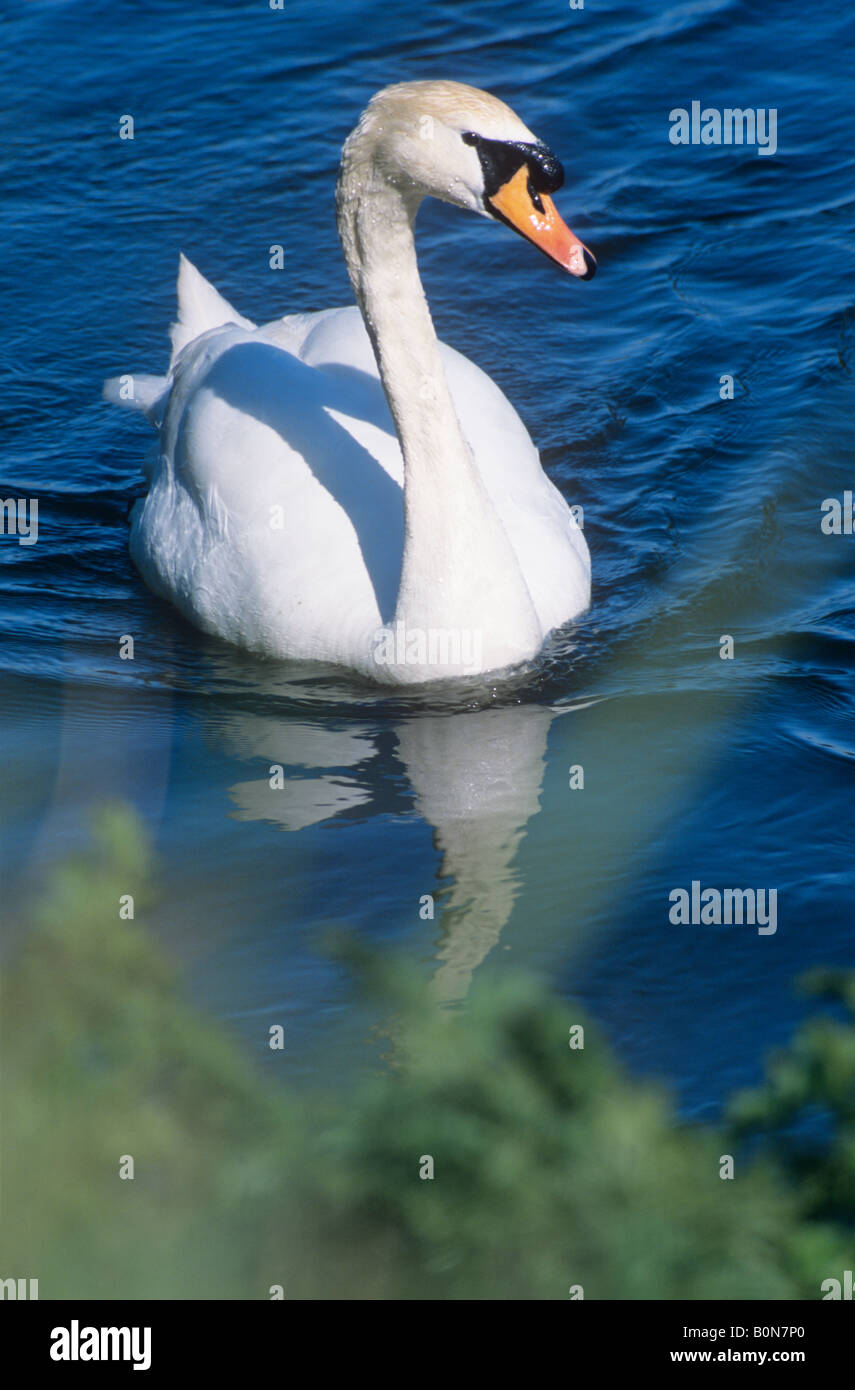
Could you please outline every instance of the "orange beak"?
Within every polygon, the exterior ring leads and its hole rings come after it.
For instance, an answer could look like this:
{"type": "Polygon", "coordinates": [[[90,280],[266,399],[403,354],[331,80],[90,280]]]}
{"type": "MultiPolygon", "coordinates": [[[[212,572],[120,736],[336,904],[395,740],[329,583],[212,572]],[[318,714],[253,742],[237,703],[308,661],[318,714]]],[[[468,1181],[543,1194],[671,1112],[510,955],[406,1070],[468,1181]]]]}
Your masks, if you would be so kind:
{"type": "Polygon", "coordinates": [[[571,274],[586,280],[591,279],[596,271],[596,259],[562,220],[550,197],[544,194],[535,194],[541,207],[536,206],[529,189],[529,169],[523,164],[513,176],[487,201],[503,220],[571,274]]]}

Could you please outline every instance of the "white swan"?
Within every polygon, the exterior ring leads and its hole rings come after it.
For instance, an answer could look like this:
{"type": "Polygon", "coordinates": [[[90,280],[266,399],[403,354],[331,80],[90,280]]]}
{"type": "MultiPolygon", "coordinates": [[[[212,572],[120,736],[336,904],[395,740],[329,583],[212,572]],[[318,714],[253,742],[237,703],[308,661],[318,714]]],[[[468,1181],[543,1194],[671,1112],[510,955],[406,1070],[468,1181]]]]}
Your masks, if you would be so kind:
{"type": "Polygon", "coordinates": [[[427,194],[509,224],[572,274],[590,279],[596,262],[559,216],[549,195],[563,182],[562,166],[503,102],[483,92],[454,82],[432,81],[394,85],[375,95],[344,145],[337,194],[338,227],[358,306],[285,317],[259,328],[238,314],[182,256],[169,375],[165,377],[121,377],[105,384],[107,398],[142,409],[160,430],[160,449],[147,496],[134,506],[130,552],[145,581],[200,628],[258,653],[344,665],[380,682],[405,683],[505,668],[534,656],[549,632],[580,613],[590,602],[590,562],[586,542],[563,498],[542,471],[536,449],[512,406],[482,370],[436,339],[417,269],[412,223],[427,194]]]}

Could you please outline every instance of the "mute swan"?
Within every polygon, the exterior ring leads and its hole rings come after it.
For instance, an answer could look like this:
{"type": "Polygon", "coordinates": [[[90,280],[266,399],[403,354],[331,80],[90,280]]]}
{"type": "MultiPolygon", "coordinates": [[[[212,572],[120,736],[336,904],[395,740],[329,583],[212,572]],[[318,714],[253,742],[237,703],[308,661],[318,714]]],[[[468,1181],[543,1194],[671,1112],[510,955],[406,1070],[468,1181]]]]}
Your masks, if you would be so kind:
{"type": "Polygon", "coordinates": [[[178,280],[178,320],[171,330],[172,357],[167,377],[118,377],[105,384],[106,398],[141,409],[160,431],[159,457],[132,515],[131,555],[146,583],[203,630],[261,654],[343,665],[380,682],[400,684],[505,668],[534,656],[549,632],[580,613],[590,602],[590,562],[586,542],[565,501],[541,469],[537,451],[512,405],[480,369],[436,338],[417,268],[412,224],[423,197],[432,196],[507,224],[575,276],[588,280],[597,264],[561,219],[549,195],[564,181],[561,164],[502,101],[454,81],[398,83],[375,94],[343,148],[336,203],[338,228],[358,307],[290,315],[258,328],[234,310],[182,255],[178,280]]]}

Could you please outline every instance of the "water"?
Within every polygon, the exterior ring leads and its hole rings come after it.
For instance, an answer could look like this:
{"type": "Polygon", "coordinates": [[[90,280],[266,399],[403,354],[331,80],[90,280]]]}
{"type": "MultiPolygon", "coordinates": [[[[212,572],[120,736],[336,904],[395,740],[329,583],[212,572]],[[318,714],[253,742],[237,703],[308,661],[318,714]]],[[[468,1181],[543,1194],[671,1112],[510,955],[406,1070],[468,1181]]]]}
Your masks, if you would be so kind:
{"type": "Polygon", "coordinates": [[[587,1009],[635,1071],[667,1079],[688,1115],[712,1115],[732,1088],[757,1078],[765,1051],[787,1040],[804,1010],[791,982],[809,964],[852,964],[855,641],[852,537],[821,534],[821,502],[852,488],[853,224],[849,14],[837,4],[681,3],[654,10],[600,0],[577,12],[555,0],[471,0],[406,7],[365,0],[188,5],[35,0],[4,8],[0,161],[3,310],[1,495],[40,499],[39,544],[2,537],[2,880],[7,904],[28,895],[50,862],[84,840],[90,807],[117,796],[137,805],[157,845],[163,890],[151,925],[183,966],[192,996],[269,1066],[268,1026],[284,1023],[288,1045],[277,1075],[344,1084],[377,1061],[376,1018],[324,944],[331,926],[415,962],[439,997],[460,1002],[474,976],[524,965],[587,1009]],[[183,249],[241,311],[255,318],[351,302],[331,204],[339,146],[370,94],[388,82],[422,77],[454,77],[500,94],[566,163],[559,208],[601,262],[590,286],[563,277],[510,233],[436,204],[422,209],[418,238],[423,276],[440,335],[488,370],[524,416],[553,479],[583,511],[596,580],[591,611],[516,680],[390,697],[337,673],[258,663],[196,633],[144,589],[127,558],[127,516],[152,439],[144,423],[100,403],[104,375],[164,368],[178,252],[183,249]],[[778,109],[778,151],[670,145],[667,113],[696,99],[707,105],[778,109]],[[778,930],[671,925],[668,894],[692,883],[778,889],[778,930]],[[135,635],[135,661],[117,659],[121,635],[135,635]],[[285,790],[269,790],[270,764],[285,766],[285,790]],[[285,270],[269,269],[269,247],[285,246],[285,270]],[[116,135],[123,114],[135,117],[133,143],[116,135]],[[436,919],[419,916],[424,894],[436,895],[436,919]],[[719,399],[722,375],[734,376],[734,400],[719,399]],[[719,659],[721,636],[734,637],[734,660],[719,659]],[[584,790],[568,785],[574,765],[584,767],[584,790]]]}

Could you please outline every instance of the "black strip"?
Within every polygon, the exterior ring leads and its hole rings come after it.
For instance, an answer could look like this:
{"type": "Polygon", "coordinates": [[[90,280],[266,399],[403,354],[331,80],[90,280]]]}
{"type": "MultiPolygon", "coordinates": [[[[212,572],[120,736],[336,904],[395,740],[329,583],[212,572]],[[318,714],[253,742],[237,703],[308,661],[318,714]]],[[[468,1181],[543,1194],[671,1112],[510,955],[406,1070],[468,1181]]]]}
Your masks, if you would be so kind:
{"type": "MultiPolygon", "coordinates": [[[[509,141],[491,140],[472,132],[466,132],[461,135],[464,142],[475,147],[481,163],[485,189],[485,201],[495,195],[518,171],[523,164],[527,165],[529,174],[529,190],[537,207],[539,200],[535,195],[542,193],[551,194],[561,187],[564,181],[564,170],[558,159],[546,144],[509,141]]],[[[490,207],[492,214],[496,210],[490,207]]]]}

